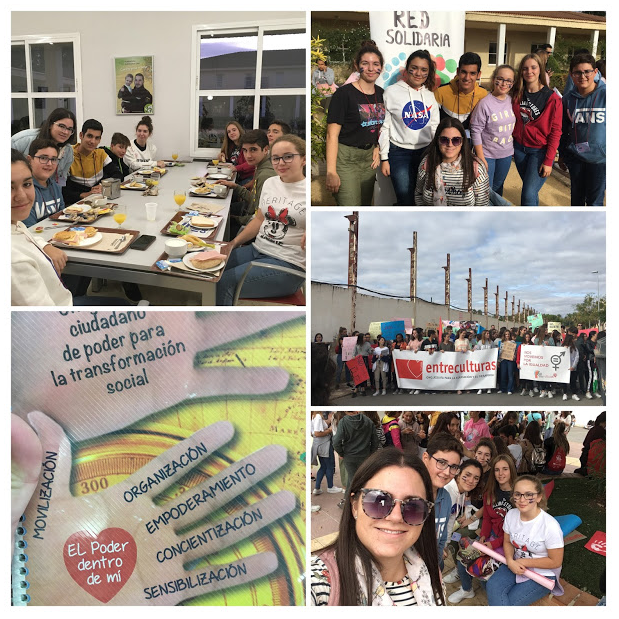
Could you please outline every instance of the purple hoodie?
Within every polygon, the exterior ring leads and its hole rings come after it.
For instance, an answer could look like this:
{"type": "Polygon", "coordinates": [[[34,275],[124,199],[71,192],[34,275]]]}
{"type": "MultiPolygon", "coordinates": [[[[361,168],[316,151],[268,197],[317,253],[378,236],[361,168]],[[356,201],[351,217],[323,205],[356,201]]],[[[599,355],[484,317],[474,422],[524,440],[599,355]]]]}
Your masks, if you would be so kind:
{"type": "Polygon", "coordinates": [[[490,93],[481,100],[474,109],[471,115],[470,126],[471,136],[473,145],[482,145],[485,158],[500,159],[514,155],[512,133],[515,121],[511,98],[508,96],[502,101],[490,93]]]}

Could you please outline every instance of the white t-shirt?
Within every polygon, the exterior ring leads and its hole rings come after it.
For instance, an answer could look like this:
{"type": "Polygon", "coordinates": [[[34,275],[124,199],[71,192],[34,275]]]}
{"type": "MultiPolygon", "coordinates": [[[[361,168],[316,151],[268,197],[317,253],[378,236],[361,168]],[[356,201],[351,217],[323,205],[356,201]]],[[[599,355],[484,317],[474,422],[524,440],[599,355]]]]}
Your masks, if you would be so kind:
{"type": "MultiPolygon", "coordinates": [[[[547,549],[564,548],[563,534],[559,523],[550,515],[543,510],[532,521],[524,522],[520,519],[520,513],[518,509],[512,509],[506,514],[503,527],[504,533],[508,535],[511,542],[515,549],[514,559],[527,558],[535,559],[548,557],[547,549]]],[[[539,568],[529,568],[541,575],[548,576],[556,575],[551,569],[539,568]]]]}
{"type": "Polygon", "coordinates": [[[508,449],[513,457],[516,463],[516,468],[518,468],[521,462],[523,453],[521,446],[517,444],[511,444],[513,445],[508,445],[508,449]]]}
{"type": "Polygon", "coordinates": [[[305,270],[306,266],[305,251],[301,249],[301,242],[306,229],[306,179],[292,183],[283,183],[278,175],[267,179],[262,186],[259,207],[265,218],[253,245],[256,249],[262,253],[290,263],[305,270]]]}
{"type": "MultiPolygon", "coordinates": [[[[373,365],[372,369],[375,371],[377,367],[382,371],[389,372],[389,365],[386,361],[378,359],[373,365]]],[[[389,352],[389,348],[385,346],[385,347],[381,348],[377,346],[373,351],[376,356],[380,357],[384,351],[389,352]]]]}
{"type": "Polygon", "coordinates": [[[313,437],[315,432],[322,432],[328,429],[328,425],[323,419],[321,414],[316,414],[312,419],[312,435],[313,437]]]}

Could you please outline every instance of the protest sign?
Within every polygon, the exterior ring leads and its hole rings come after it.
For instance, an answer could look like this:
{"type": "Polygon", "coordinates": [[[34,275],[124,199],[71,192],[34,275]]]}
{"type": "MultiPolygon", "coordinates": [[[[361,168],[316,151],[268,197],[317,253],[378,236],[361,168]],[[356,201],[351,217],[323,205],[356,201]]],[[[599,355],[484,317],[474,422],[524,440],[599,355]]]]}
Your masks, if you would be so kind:
{"type": "Polygon", "coordinates": [[[520,379],[526,379],[540,381],[564,383],[568,383],[570,378],[570,354],[569,349],[563,347],[526,345],[522,346],[520,360],[520,379]]]}
{"type": "Polygon", "coordinates": [[[378,335],[381,334],[381,322],[371,322],[369,326],[368,331],[369,332],[372,339],[377,339],[378,335]]]}
{"type": "Polygon", "coordinates": [[[581,330],[578,331],[578,336],[580,336],[582,334],[586,335],[585,336],[585,338],[588,338],[589,334],[593,331],[595,332],[599,331],[597,327],[594,327],[592,328],[581,330]]]}
{"type": "Polygon", "coordinates": [[[560,334],[561,332],[561,322],[548,322],[548,333],[552,333],[552,331],[557,330],[560,334]]]}
{"type": "Polygon", "coordinates": [[[438,323],[431,322],[427,322],[429,323],[426,323],[426,334],[428,330],[431,330],[438,331],[438,323]]]}
{"type": "Polygon", "coordinates": [[[510,341],[506,341],[501,343],[501,349],[500,358],[507,360],[515,360],[515,351],[517,347],[516,342],[510,341]]]}
{"type": "Polygon", "coordinates": [[[399,318],[395,317],[391,319],[393,320],[391,321],[403,321],[405,326],[405,333],[410,335],[412,332],[414,324],[414,322],[412,318],[399,318]]]}
{"type": "Polygon", "coordinates": [[[530,325],[531,328],[533,329],[542,325],[543,323],[543,317],[541,313],[539,313],[527,317],[527,320],[530,325]]]}
{"type": "Polygon", "coordinates": [[[357,340],[356,336],[352,337],[347,337],[343,338],[342,353],[342,361],[348,361],[354,358],[354,353],[357,340]]]}
{"type": "Polygon", "coordinates": [[[395,340],[397,334],[399,333],[403,335],[405,334],[405,324],[403,320],[398,321],[382,322],[381,325],[381,332],[383,337],[387,340],[395,340]]]}
{"type": "Polygon", "coordinates": [[[586,548],[593,552],[601,555],[606,556],[606,532],[596,531],[590,540],[585,544],[585,548],[586,548]]]}
{"type": "Polygon", "coordinates": [[[398,387],[407,389],[446,390],[481,389],[490,389],[496,387],[497,348],[464,353],[446,352],[436,352],[431,354],[424,351],[417,352],[393,350],[393,355],[398,387]]]}
{"type": "Polygon", "coordinates": [[[359,384],[369,380],[369,375],[362,355],[358,355],[351,360],[346,362],[346,364],[350,371],[352,376],[353,382],[356,385],[360,385],[359,384]]]}
{"type": "Polygon", "coordinates": [[[453,331],[453,333],[457,333],[460,329],[461,325],[460,321],[442,321],[441,319],[441,329],[443,333],[444,331],[447,326],[451,326],[453,331]]]}

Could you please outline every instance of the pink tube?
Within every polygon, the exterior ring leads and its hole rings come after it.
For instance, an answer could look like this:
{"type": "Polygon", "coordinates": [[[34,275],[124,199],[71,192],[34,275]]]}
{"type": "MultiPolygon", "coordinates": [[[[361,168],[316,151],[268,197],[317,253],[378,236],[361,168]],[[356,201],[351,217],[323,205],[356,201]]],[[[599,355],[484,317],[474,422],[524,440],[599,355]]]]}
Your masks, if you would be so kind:
{"type": "MultiPolygon", "coordinates": [[[[555,581],[549,579],[526,568],[523,575],[552,591],[556,585],[555,581]]],[[[473,542],[472,546],[478,550],[488,555],[498,561],[504,564],[508,564],[506,558],[492,549],[478,542],[473,542]]]]}

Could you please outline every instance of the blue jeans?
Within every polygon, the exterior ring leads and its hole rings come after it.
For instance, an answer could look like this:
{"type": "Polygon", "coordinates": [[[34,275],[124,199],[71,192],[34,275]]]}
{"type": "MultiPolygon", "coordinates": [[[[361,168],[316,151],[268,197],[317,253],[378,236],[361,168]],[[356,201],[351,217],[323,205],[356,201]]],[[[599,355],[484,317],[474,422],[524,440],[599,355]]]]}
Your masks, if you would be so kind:
{"type": "MultiPolygon", "coordinates": [[[[548,589],[532,580],[528,580],[524,582],[516,584],[516,576],[506,565],[502,565],[488,580],[486,589],[487,593],[489,606],[528,606],[544,597],[550,593],[548,589]]],[[[552,580],[556,580],[555,576],[545,576],[552,580]]]]}
{"type": "Polygon", "coordinates": [[[237,284],[241,278],[249,262],[256,261],[298,269],[299,277],[287,273],[256,267],[252,268],[242,287],[242,298],[260,298],[286,296],[295,293],[303,283],[306,272],[287,262],[261,253],[251,244],[234,249],[229,256],[223,276],[217,284],[216,305],[232,305],[237,284]]]}
{"type": "Polygon", "coordinates": [[[328,457],[324,457],[318,456],[320,466],[316,474],[315,489],[319,489],[324,476],[325,478],[326,476],[328,489],[329,488],[333,487],[333,478],[335,471],[335,459],[333,446],[331,443],[328,457]]]}
{"type": "Polygon", "coordinates": [[[414,206],[414,196],[418,169],[425,148],[415,149],[410,149],[402,148],[390,142],[389,154],[388,156],[390,167],[390,176],[397,199],[396,205],[401,206],[414,206]]]}
{"type": "Polygon", "coordinates": [[[592,164],[574,159],[572,160],[566,160],[570,175],[571,189],[571,206],[603,206],[606,184],[606,163],[592,164]]]}
{"type": "Polygon", "coordinates": [[[538,194],[541,188],[547,180],[539,176],[539,170],[546,156],[546,148],[532,148],[523,146],[514,141],[514,159],[516,167],[522,181],[521,206],[539,206],[538,194]]]}
{"type": "Polygon", "coordinates": [[[504,392],[513,392],[514,384],[514,374],[516,367],[516,362],[503,359],[500,364],[500,374],[501,378],[500,383],[500,390],[504,392]]]}
{"type": "Polygon", "coordinates": [[[502,196],[503,194],[503,186],[511,165],[512,157],[511,156],[499,159],[486,158],[488,165],[488,174],[490,187],[493,191],[502,196]]]}

